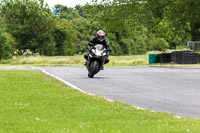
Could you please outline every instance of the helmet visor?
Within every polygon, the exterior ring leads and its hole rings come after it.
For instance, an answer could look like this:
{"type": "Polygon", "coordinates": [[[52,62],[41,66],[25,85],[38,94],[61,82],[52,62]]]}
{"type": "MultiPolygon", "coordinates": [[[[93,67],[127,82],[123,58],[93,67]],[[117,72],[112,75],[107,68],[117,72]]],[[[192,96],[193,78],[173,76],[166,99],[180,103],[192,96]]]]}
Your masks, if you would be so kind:
{"type": "Polygon", "coordinates": [[[99,36],[99,39],[104,39],[104,37],[103,36],[99,36]]]}

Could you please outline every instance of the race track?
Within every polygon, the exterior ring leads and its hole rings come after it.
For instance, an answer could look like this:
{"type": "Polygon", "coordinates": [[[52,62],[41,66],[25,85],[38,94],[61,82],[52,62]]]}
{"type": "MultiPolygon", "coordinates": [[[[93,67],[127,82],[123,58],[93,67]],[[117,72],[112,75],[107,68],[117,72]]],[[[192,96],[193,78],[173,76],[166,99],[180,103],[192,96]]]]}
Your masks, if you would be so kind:
{"type": "Polygon", "coordinates": [[[137,68],[133,67],[129,68],[106,68],[98,74],[92,79],[87,77],[87,72],[86,68],[80,67],[45,67],[41,68],[48,72],[57,76],[87,92],[105,97],[114,100],[119,101],[135,106],[155,111],[164,112],[168,112],[173,114],[177,116],[186,117],[196,118],[200,118],[200,69],[182,68],[157,68],[153,67],[141,68],[137,68]]]}

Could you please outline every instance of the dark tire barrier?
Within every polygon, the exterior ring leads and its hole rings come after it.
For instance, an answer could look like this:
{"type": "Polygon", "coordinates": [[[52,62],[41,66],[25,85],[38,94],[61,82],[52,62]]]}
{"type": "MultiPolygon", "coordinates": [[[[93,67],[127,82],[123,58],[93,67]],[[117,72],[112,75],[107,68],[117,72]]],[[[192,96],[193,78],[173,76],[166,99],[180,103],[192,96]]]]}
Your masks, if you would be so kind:
{"type": "Polygon", "coordinates": [[[200,54],[190,51],[175,51],[171,53],[172,57],[171,63],[172,62],[178,64],[198,64],[200,61],[200,54]]]}
{"type": "MultiPolygon", "coordinates": [[[[168,63],[183,64],[196,64],[200,63],[200,54],[198,53],[196,53],[192,51],[175,51],[171,53],[165,53],[159,54],[155,57],[158,59],[158,62],[157,62],[150,61],[153,59],[149,58],[149,64],[158,63],[168,63]]],[[[155,58],[154,56],[156,55],[153,55],[154,59],[155,58]]]]}
{"type": "Polygon", "coordinates": [[[165,53],[163,54],[158,54],[158,57],[159,63],[170,63],[171,61],[171,53],[165,53]]]}

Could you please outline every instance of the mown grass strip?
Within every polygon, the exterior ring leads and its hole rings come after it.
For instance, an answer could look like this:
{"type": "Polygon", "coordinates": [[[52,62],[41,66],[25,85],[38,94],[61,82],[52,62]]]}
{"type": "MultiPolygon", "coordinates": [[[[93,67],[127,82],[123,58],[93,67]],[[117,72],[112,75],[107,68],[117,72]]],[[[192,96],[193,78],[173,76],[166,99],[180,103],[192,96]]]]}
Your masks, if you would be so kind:
{"type": "MultiPolygon", "coordinates": [[[[53,67],[57,66],[80,67],[84,67],[83,63],[84,65],[85,60],[83,57],[83,55],[77,55],[73,56],[54,56],[50,57],[44,56],[25,56],[13,57],[12,59],[6,60],[0,60],[0,67],[14,66],[29,67],[48,66],[53,67]]],[[[177,67],[199,67],[200,65],[200,64],[162,64],[156,63],[158,64],[153,64],[149,65],[148,62],[148,54],[144,54],[146,55],[141,55],[121,56],[109,56],[110,62],[104,66],[109,67],[139,67],[158,66],[177,67]]]]}
{"type": "Polygon", "coordinates": [[[85,94],[65,86],[65,85],[45,75],[38,71],[27,71],[1,70],[0,73],[0,132],[12,132],[16,133],[31,132],[70,132],[75,133],[79,132],[83,133],[88,132],[95,133],[99,132],[114,133],[123,132],[144,133],[155,132],[161,133],[176,132],[180,133],[187,132],[200,132],[200,120],[195,120],[188,118],[177,119],[172,115],[165,113],[153,112],[136,109],[129,105],[123,104],[119,102],[109,102],[102,98],[85,94]]]}
{"type": "MultiPolygon", "coordinates": [[[[55,56],[51,57],[43,56],[25,56],[13,57],[12,59],[6,60],[1,60],[0,62],[0,66],[14,66],[18,65],[25,66],[61,66],[65,65],[72,66],[76,65],[77,66],[83,66],[85,60],[83,57],[83,55],[77,55],[75,56],[55,56]]],[[[148,63],[148,56],[146,55],[134,55],[132,56],[110,56],[110,63],[106,65],[109,66],[130,66],[143,65],[147,65],[148,63]]]]}

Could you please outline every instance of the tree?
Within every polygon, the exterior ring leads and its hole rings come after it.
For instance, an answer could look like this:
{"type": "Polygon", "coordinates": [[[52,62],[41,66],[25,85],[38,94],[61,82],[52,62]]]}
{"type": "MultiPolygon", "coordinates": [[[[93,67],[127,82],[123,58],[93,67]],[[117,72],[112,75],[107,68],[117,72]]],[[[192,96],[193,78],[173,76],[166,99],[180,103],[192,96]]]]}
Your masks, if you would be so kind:
{"type": "Polygon", "coordinates": [[[149,31],[159,38],[164,38],[170,44],[171,48],[176,48],[176,46],[185,44],[187,40],[190,40],[190,35],[193,41],[198,41],[200,37],[200,13],[199,15],[200,10],[199,5],[200,7],[200,1],[194,0],[196,1],[184,0],[183,1],[177,0],[158,0],[160,1],[154,0],[131,0],[127,1],[121,0],[115,0],[113,1],[109,0],[105,1],[101,0],[102,3],[95,7],[94,13],[100,15],[98,14],[102,14],[100,19],[107,23],[107,27],[113,30],[120,31],[120,34],[124,34],[125,32],[129,33],[129,31],[135,30],[134,27],[140,25],[148,28],[148,32],[149,31]],[[101,8],[104,11],[100,11],[101,8]]]}
{"type": "Polygon", "coordinates": [[[125,1],[123,0],[113,0],[115,1],[108,0],[106,1],[102,0],[101,4],[96,3],[96,4],[93,8],[93,15],[97,18],[100,23],[104,25],[104,26],[117,34],[129,35],[127,34],[131,31],[132,31],[135,26],[138,26],[139,22],[138,24],[137,21],[141,21],[139,19],[140,16],[138,15],[139,9],[139,3],[138,3],[134,0],[125,1]],[[135,17],[135,21],[134,19],[135,17]]]}
{"type": "MultiPolygon", "coordinates": [[[[6,26],[4,18],[1,15],[0,17],[0,60],[3,59],[8,59],[12,57],[13,53],[16,43],[14,39],[10,34],[5,31],[5,24],[6,26]]],[[[0,12],[1,14],[1,9],[0,12]]]]}
{"type": "Polygon", "coordinates": [[[52,56],[53,55],[72,55],[75,53],[74,46],[74,42],[76,41],[76,37],[73,28],[72,24],[66,20],[62,20],[55,15],[63,15],[63,18],[69,19],[71,17],[63,13],[71,12],[72,9],[64,6],[60,5],[55,6],[54,15],[48,7],[48,5],[45,5],[43,0],[4,0],[2,6],[1,4],[2,13],[5,17],[6,31],[12,35],[16,39],[18,51],[24,51],[27,49],[29,49],[35,53],[39,53],[42,55],[52,56]]]}
{"type": "Polygon", "coordinates": [[[54,6],[53,9],[54,14],[58,16],[62,13],[64,6],[59,4],[58,4],[54,6]]]}
{"type": "MultiPolygon", "coordinates": [[[[81,53],[86,52],[86,45],[87,45],[89,40],[91,37],[96,35],[96,33],[100,28],[100,24],[92,19],[93,18],[88,18],[90,17],[89,10],[91,9],[89,5],[86,4],[85,6],[76,6],[76,8],[74,9],[72,8],[68,8],[62,5],[57,5],[53,8],[55,9],[54,13],[60,12],[59,13],[59,15],[60,19],[65,20],[65,22],[69,21],[73,27],[72,33],[70,34],[75,33],[77,37],[77,40],[73,46],[76,48],[74,49],[77,54],[81,53]],[[63,8],[67,9],[68,10],[63,10],[63,8]]],[[[58,36],[60,33],[59,31],[58,36]]]]}
{"type": "Polygon", "coordinates": [[[55,28],[53,33],[54,39],[55,37],[56,47],[56,55],[74,55],[76,51],[75,48],[75,43],[77,40],[76,32],[74,31],[72,27],[73,27],[71,23],[66,20],[57,18],[56,20],[55,18],[55,28]]]}
{"type": "Polygon", "coordinates": [[[80,16],[77,10],[75,10],[72,8],[67,8],[69,7],[62,5],[58,4],[56,5],[55,5],[53,9],[54,11],[52,12],[56,13],[54,14],[60,17],[62,19],[72,20],[73,19],[81,17],[80,16]]]}
{"type": "Polygon", "coordinates": [[[43,0],[39,0],[39,2],[36,0],[28,0],[24,1],[20,0],[5,0],[2,6],[2,12],[5,17],[6,25],[6,29],[16,40],[18,45],[17,46],[18,49],[21,50],[31,49],[34,52],[38,52],[43,55],[54,55],[53,52],[49,53],[45,50],[47,43],[50,47],[54,47],[52,40],[50,36],[54,26],[53,21],[51,10],[46,6],[48,5],[44,5],[43,0]]]}
{"type": "Polygon", "coordinates": [[[8,33],[6,33],[1,27],[0,30],[0,60],[3,59],[8,59],[12,57],[15,45],[15,41],[13,37],[8,33]]]}
{"type": "Polygon", "coordinates": [[[147,1],[147,4],[146,4],[148,11],[149,9],[152,13],[154,18],[158,20],[157,23],[157,24],[164,19],[167,19],[170,24],[171,24],[171,28],[175,28],[177,32],[178,31],[182,30],[184,31],[191,34],[193,42],[194,41],[198,41],[200,38],[200,14],[200,10],[199,5],[200,7],[200,1],[196,0],[195,1],[185,0],[181,1],[177,0],[163,0],[159,1],[151,0],[152,1],[147,1]]]}

